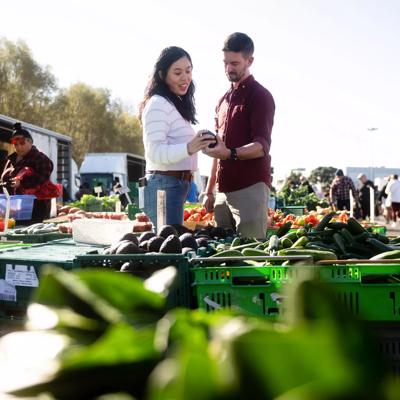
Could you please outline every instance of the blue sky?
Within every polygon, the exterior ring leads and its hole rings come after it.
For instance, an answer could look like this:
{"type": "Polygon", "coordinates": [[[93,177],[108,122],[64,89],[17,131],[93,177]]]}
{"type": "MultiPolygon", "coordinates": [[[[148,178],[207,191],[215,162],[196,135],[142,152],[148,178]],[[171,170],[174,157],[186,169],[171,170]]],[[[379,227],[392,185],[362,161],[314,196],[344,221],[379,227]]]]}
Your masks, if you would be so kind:
{"type": "Polygon", "coordinates": [[[226,36],[235,31],[246,32],[255,42],[255,59],[252,69],[255,78],[272,92],[276,103],[276,115],[272,138],[272,162],[279,177],[289,172],[293,168],[364,166],[400,167],[399,153],[400,143],[400,53],[399,49],[400,27],[400,0],[342,0],[328,1],[306,0],[188,1],[148,0],[139,2],[132,0],[94,1],[0,0],[2,17],[0,35],[12,40],[24,39],[38,62],[49,66],[63,88],[77,82],[110,89],[113,98],[119,97],[134,110],[141,99],[152,67],[161,49],[170,45],[182,46],[191,54],[194,65],[193,75],[197,86],[196,99],[200,126],[212,128],[214,107],[218,99],[228,87],[223,68],[221,47],[226,36]],[[367,131],[371,127],[377,127],[377,131],[367,131]]]}

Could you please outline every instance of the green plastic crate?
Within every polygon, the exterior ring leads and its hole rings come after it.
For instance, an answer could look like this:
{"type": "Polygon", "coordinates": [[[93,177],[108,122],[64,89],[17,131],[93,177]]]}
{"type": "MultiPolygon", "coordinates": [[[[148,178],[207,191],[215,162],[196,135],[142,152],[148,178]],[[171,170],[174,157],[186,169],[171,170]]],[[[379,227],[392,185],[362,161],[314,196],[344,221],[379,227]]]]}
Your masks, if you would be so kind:
{"type": "Polygon", "coordinates": [[[0,293],[0,320],[21,319],[25,317],[27,307],[33,293],[34,289],[40,285],[40,276],[42,267],[47,264],[58,266],[66,270],[71,270],[76,267],[74,261],[79,254],[85,254],[89,252],[99,251],[92,246],[84,245],[77,245],[73,246],[62,244],[35,244],[20,248],[13,248],[5,249],[0,252],[0,278],[2,285],[2,293],[0,293]]]}
{"type": "Polygon", "coordinates": [[[306,208],[306,206],[304,205],[297,206],[291,205],[286,205],[288,206],[280,207],[280,210],[286,214],[293,214],[297,216],[301,216],[304,215],[306,208]]]}
{"type": "Polygon", "coordinates": [[[125,254],[113,255],[92,254],[88,255],[78,255],[74,263],[75,267],[80,268],[109,268],[118,270],[123,263],[130,261],[138,263],[139,267],[146,268],[146,266],[153,271],[168,266],[173,266],[177,268],[178,272],[178,277],[177,284],[172,289],[168,296],[167,302],[168,308],[178,307],[191,307],[192,301],[190,290],[190,285],[189,266],[187,258],[181,254],[125,254]]]}
{"type": "Polygon", "coordinates": [[[248,314],[269,317],[275,317],[284,312],[282,297],[282,290],[283,286],[306,274],[329,286],[336,294],[338,301],[344,305],[350,312],[364,320],[371,321],[400,321],[400,265],[392,264],[378,264],[370,265],[357,264],[357,265],[307,266],[241,267],[205,267],[193,269],[195,293],[198,307],[210,311],[222,308],[236,308],[248,314]]]}
{"type": "Polygon", "coordinates": [[[7,239],[12,240],[18,240],[23,242],[24,243],[45,243],[51,241],[60,239],[71,238],[72,234],[57,232],[53,232],[49,233],[35,234],[28,235],[30,234],[16,234],[12,233],[6,235],[7,239]]]}

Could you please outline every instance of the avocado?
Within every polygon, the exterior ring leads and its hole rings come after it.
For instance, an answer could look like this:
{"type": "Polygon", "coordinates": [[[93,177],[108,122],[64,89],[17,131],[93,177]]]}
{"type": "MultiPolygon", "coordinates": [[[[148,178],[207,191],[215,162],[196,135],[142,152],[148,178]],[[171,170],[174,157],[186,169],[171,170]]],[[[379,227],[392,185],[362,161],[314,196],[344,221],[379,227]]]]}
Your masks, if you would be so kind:
{"type": "Polygon", "coordinates": [[[134,271],[134,264],[130,261],[128,261],[123,264],[120,269],[120,272],[130,272],[130,273],[134,271]]]}
{"type": "Polygon", "coordinates": [[[102,254],[106,255],[110,254],[110,247],[106,247],[108,248],[104,248],[102,252],[102,254]]]}
{"type": "Polygon", "coordinates": [[[143,241],[147,241],[151,238],[157,235],[153,232],[145,232],[141,234],[139,238],[139,244],[143,242],[143,241]]]}
{"type": "Polygon", "coordinates": [[[116,250],[115,254],[136,254],[140,252],[139,247],[135,244],[132,242],[122,242],[121,244],[116,250]]]}
{"type": "Polygon", "coordinates": [[[140,248],[146,251],[147,253],[148,249],[148,240],[145,240],[139,243],[139,248],[140,248]]]}
{"type": "Polygon", "coordinates": [[[180,236],[185,233],[192,233],[193,235],[193,231],[186,227],[186,226],[179,224],[173,224],[172,226],[176,229],[178,236],[180,236]]]}
{"type": "Polygon", "coordinates": [[[199,237],[195,239],[197,244],[197,247],[207,247],[208,243],[208,239],[210,238],[206,237],[202,236],[203,237],[199,237]]]}
{"type": "Polygon", "coordinates": [[[181,241],[182,248],[185,247],[189,247],[197,251],[198,245],[196,240],[191,233],[185,233],[179,236],[180,243],[181,241]]]}
{"type": "Polygon", "coordinates": [[[192,249],[194,248],[188,247],[183,247],[181,252],[183,255],[187,255],[189,252],[193,252],[195,256],[196,254],[196,250],[192,249]]]}
{"type": "Polygon", "coordinates": [[[225,238],[227,235],[225,229],[221,227],[213,227],[210,232],[210,236],[212,237],[221,238],[225,238]]]}
{"type": "Polygon", "coordinates": [[[123,243],[132,243],[131,241],[127,240],[123,240],[121,241],[117,241],[112,243],[109,249],[109,253],[107,254],[115,254],[119,246],[123,243]]]}
{"type": "Polygon", "coordinates": [[[170,234],[164,241],[161,246],[159,251],[162,253],[174,254],[181,253],[182,249],[182,247],[181,243],[179,239],[176,235],[170,234]]]}
{"type": "Polygon", "coordinates": [[[160,236],[154,236],[148,240],[148,245],[147,250],[150,252],[159,252],[160,250],[160,248],[165,239],[166,238],[164,238],[160,236]]]}
{"type": "Polygon", "coordinates": [[[179,236],[178,235],[177,231],[174,226],[170,225],[164,225],[159,229],[158,236],[160,236],[166,238],[171,235],[179,236]]]}
{"type": "Polygon", "coordinates": [[[137,237],[134,233],[130,232],[125,234],[120,238],[120,241],[124,240],[128,240],[132,242],[137,245],[139,245],[139,242],[137,237]]]}

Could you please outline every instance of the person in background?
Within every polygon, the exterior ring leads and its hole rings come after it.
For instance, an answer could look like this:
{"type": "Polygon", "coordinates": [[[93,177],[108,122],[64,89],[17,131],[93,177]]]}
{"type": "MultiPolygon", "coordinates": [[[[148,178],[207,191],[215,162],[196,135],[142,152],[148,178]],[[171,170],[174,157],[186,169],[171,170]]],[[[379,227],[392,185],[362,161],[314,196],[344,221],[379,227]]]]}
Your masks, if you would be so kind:
{"type": "Polygon", "coordinates": [[[223,50],[223,59],[226,75],[231,84],[230,88],[219,101],[216,109],[215,126],[217,134],[217,145],[212,148],[205,148],[204,153],[214,158],[203,202],[208,212],[215,210],[216,225],[225,228],[236,229],[243,237],[265,238],[267,226],[267,213],[269,194],[271,183],[271,159],[270,155],[271,137],[275,111],[275,104],[271,93],[255,80],[249,71],[253,63],[254,45],[252,39],[244,33],[237,32],[228,36],[224,43],[223,50]],[[214,191],[215,186],[217,190],[214,198],[214,191]]]}
{"type": "Polygon", "coordinates": [[[398,174],[393,174],[389,182],[385,191],[388,196],[388,199],[390,199],[391,206],[392,212],[392,216],[393,220],[392,225],[394,228],[397,224],[397,217],[400,217],[399,212],[400,214],[400,183],[398,179],[398,174]]]}
{"type": "Polygon", "coordinates": [[[93,194],[91,189],[90,188],[88,183],[86,181],[79,186],[79,190],[75,193],[75,196],[76,200],[80,200],[84,194],[88,194],[91,195],[93,194]]]}
{"type": "Polygon", "coordinates": [[[384,178],[385,182],[379,193],[378,198],[379,203],[380,201],[382,213],[385,219],[386,224],[389,224],[392,220],[392,216],[391,201],[386,191],[390,178],[390,176],[388,176],[384,178]]]}
{"type": "Polygon", "coordinates": [[[303,175],[300,178],[300,187],[306,187],[307,189],[308,194],[315,193],[313,188],[311,184],[309,183],[308,178],[303,175]]]}
{"type": "Polygon", "coordinates": [[[338,210],[350,210],[350,191],[352,194],[355,202],[358,202],[358,194],[352,179],[344,175],[343,171],[339,168],[335,173],[335,177],[332,182],[330,188],[329,195],[329,199],[330,203],[335,205],[338,210]]]}
{"type": "Polygon", "coordinates": [[[190,184],[189,193],[188,191],[187,200],[189,202],[194,203],[198,202],[198,196],[199,194],[198,189],[196,184],[193,179],[190,184]]]}
{"type": "Polygon", "coordinates": [[[162,190],[166,192],[166,224],[183,224],[183,206],[186,200],[193,172],[197,169],[197,153],[212,143],[213,139],[196,134],[191,124],[196,123],[196,112],[194,100],[195,87],[192,78],[192,71],[193,67],[190,55],[182,48],[172,46],[164,49],[157,60],[143,100],[140,106],[139,115],[143,128],[143,138],[146,162],[146,184],[144,188],[144,211],[156,227],[157,225],[157,191],[162,190]]]}
{"type": "Polygon", "coordinates": [[[372,181],[367,179],[365,174],[361,173],[356,177],[358,178],[360,182],[358,190],[359,192],[359,199],[361,210],[361,218],[364,219],[370,218],[370,188],[371,188],[375,191],[374,185],[372,181]]]}
{"type": "MultiPolygon", "coordinates": [[[[21,123],[16,123],[13,127],[11,142],[14,146],[15,152],[9,155],[1,177],[2,182],[4,182],[10,194],[14,195],[19,195],[24,194],[24,189],[34,189],[50,179],[50,176],[53,169],[53,162],[42,152],[33,145],[33,140],[29,131],[22,127],[21,123]],[[29,171],[26,175],[23,171],[29,171]]],[[[34,199],[31,221],[20,221],[20,223],[25,225],[42,221],[50,217],[51,199],[42,200],[34,199]]]]}

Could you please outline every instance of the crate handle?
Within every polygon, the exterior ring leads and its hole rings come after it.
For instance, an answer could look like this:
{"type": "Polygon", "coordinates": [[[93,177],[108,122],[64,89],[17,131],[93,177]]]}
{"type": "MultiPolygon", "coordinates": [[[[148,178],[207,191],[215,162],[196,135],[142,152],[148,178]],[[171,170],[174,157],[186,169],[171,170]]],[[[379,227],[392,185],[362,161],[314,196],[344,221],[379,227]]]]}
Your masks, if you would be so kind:
{"type": "Polygon", "coordinates": [[[260,285],[264,286],[269,285],[271,284],[270,280],[267,277],[263,276],[234,276],[232,279],[232,285],[239,286],[246,286],[251,285],[256,286],[260,285]]]}
{"type": "Polygon", "coordinates": [[[207,296],[203,298],[203,300],[206,304],[212,308],[217,310],[222,309],[222,306],[209,298],[208,296],[207,296]]]}
{"type": "Polygon", "coordinates": [[[242,256],[220,257],[199,257],[193,258],[188,262],[191,264],[196,264],[201,262],[210,263],[220,263],[228,261],[244,261],[248,260],[259,261],[279,261],[294,260],[298,261],[302,260],[307,261],[313,261],[311,255],[303,255],[271,256],[268,255],[264,256],[242,256]]]}

